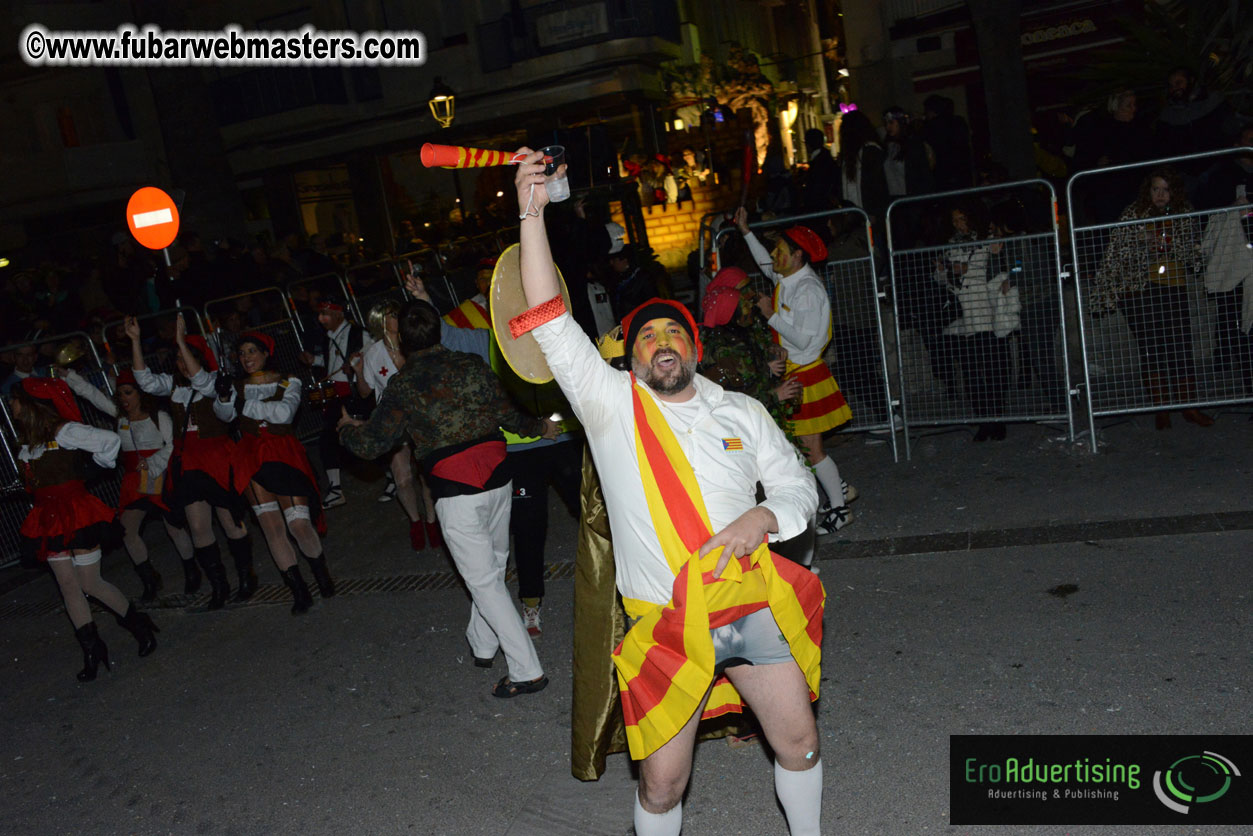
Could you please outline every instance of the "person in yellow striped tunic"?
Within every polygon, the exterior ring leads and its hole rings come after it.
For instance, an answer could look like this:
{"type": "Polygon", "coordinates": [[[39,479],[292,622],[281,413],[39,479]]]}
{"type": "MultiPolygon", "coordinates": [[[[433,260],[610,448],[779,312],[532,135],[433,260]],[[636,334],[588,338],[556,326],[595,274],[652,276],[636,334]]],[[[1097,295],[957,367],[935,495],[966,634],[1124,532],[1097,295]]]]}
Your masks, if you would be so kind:
{"type": "Polygon", "coordinates": [[[830,302],[824,286],[813,265],[826,259],[827,251],[822,239],[808,227],[796,225],[782,231],[772,250],[768,251],[749,229],[746,210],[742,207],[736,213],[734,220],[761,271],[775,283],[774,295],[759,297],[758,307],[774,334],[776,342],[788,351],[786,375],[800,380],[804,388],[800,410],[793,415],[794,431],[818,480],[828,497],[828,503],[818,510],[817,533],[821,536],[842,528],[854,520],[847,504],[858,496],[856,490],[842,480],[836,462],[826,454],[821,436],[852,419],[851,410],[822,357],[832,335],[830,302]]]}
{"type": "Polygon", "coordinates": [[[459,306],[443,316],[443,321],[452,327],[474,329],[490,329],[490,317],[486,295],[490,286],[496,258],[484,258],[478,263],[475,281],[477,294],[461,302],[459,306]]]}
{"type": "Polygon", "coordinates": [[[682,796],[690,778],[698,721],[752,707],[775,754],[774,785],[792,836],[819,836],[823,771],[812,701],[817,699],[821,673],[822,616],[826,596],[818,577],[800,565],[772,554],[767,543],[801,534],[817,506],[816,484],[795,450],[759,401],[724,389],[695,372],[701,349],[693,316],[679,303],[655,298],[643,303],[623,319],[624,346],[631,358],[632,372],[610,368],[564,306],[544,226],[545,189],[541,155],[526,148],[515,178],[520,204],[521,284],[528,307],[510,326],[534,335],[553,374],[583,427],[599,474],[613,538],[615,579],[632,625],[614,654],[628,747],[641,770],[633,817],[637,836],[678,836],[682,825],[682,796]],[[756,488],[760,481],[767,498],[758,504],[756,488]]]}

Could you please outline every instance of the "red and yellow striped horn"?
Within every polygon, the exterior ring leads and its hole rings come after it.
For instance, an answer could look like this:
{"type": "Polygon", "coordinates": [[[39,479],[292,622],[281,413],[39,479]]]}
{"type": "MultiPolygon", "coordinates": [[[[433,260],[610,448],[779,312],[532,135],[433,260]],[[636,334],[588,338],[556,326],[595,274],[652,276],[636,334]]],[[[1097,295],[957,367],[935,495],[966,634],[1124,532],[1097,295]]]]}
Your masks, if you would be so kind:
{"type": "Polygon", "coordinates": [[[475,148],[426,143],[421,147],[420,156],[422,164],[426,167],[465,168],[519,164],[525,156],[506,152],[475,148]]]}

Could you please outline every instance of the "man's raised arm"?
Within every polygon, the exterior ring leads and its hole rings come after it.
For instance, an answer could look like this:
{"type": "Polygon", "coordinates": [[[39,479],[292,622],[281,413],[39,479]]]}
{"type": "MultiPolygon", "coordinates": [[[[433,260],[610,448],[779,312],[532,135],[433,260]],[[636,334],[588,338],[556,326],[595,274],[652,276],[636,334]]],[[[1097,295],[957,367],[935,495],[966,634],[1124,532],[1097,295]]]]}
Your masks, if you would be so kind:
{"type": "Polygon", "coordinates": [[[515,181],[518,199],[520,223],[520,263],[523,287],[528,306],[533,307],[551,299],[561,293],[546,234],[543,211],[549,200],[545,185],[544,166],[541,153],[522,146],[518,151],[527,155],[523,163],[517,166],[515,181]]]}

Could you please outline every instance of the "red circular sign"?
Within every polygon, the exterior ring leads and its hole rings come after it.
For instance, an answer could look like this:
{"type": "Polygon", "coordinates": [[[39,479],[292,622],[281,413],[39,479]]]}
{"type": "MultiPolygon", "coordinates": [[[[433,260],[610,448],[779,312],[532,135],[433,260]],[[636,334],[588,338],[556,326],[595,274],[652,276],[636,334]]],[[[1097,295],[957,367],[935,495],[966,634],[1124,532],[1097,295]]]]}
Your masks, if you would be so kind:
{"type": "Polygon", "coordinates": [[[126,210],[126,218],[129,229],[138,243],[147,248],[155,250],[163,249],[172,244],[177,236],[179,227],[179,213],[174,201],[166,192],[154,187],[143,187],[136,191],[129,200],[126,210]]]}

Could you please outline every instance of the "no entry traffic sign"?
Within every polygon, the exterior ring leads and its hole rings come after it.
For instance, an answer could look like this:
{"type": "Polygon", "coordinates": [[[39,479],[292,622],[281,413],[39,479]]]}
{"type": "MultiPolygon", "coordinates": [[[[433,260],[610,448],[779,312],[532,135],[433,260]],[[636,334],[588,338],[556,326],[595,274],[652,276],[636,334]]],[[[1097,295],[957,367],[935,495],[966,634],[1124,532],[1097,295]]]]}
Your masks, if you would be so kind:
{"type": "Polygon", "coordinates": [[[147,248],[155,250],[161,250],[171,245],[177,236],[179,227],[179,211],[174,201],[166,192],[154,187],[143,187],[136,191],[129,200],[126,211],[126,217],[129,229],[138,243],[147,248]]]}

